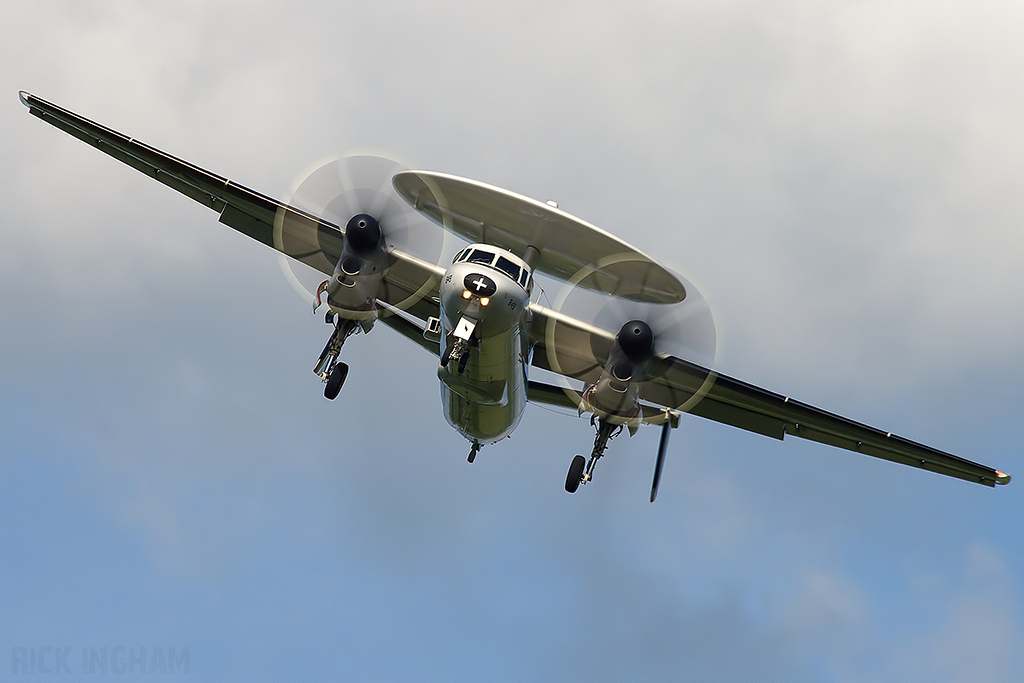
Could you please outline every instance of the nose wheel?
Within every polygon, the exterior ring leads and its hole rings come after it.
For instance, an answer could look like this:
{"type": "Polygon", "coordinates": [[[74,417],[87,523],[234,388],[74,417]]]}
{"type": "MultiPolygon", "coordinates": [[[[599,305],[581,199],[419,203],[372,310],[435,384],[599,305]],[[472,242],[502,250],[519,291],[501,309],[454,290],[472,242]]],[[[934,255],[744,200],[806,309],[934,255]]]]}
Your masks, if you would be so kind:
{"type": "Polygon", "coordinates": [[[459,375],[464,372],[468,364],[471,344],[467,339],[456,338],[456,340],[447,347],[440,358],[440,365],[447,368],[452,361],[457,362],[457,368],[459,375]]]}

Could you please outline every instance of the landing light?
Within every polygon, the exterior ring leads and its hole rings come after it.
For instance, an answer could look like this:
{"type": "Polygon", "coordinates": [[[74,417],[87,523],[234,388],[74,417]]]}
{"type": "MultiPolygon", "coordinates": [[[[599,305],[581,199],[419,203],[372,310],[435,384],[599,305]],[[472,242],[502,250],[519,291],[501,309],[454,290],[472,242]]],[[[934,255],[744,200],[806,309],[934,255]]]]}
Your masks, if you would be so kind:
{"type": "Polygon", "coordinates": [[[480,302],[482,306],[486,306],[489,304],[489,300],[488,296],[480,299],[480,302]]]}
{"type": "Polygon", "coordinates": [[[472,294],[469,290],[464,290],[463,294],[463,298],[467,300],[471,298],[472,294]]]}

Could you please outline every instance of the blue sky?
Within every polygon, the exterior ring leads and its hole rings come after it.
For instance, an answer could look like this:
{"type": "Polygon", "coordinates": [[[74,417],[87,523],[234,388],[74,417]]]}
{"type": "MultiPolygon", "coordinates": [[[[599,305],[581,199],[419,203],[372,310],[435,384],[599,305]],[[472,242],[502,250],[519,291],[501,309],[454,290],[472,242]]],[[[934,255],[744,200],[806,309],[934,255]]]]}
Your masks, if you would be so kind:
{"type": "Polygon", "coordinates": [[[30,116],[16,97],[22,88],[265,193],[283,198],[304,168],[332,153],[380,153],[416,167],[473,177],[558,205],[660,257],[699,285],[716,313],[721,371],[1022,477],[1024,235],[1021,12],[1013,3],[643,3],[629,9],[611,3],[13,2],[0,8],[0,142],[3,218],[0,222],[0,680],[32,678],[12,671],[14,647],[71,647],[72,678],[82,676],[81,648],[189,648],[191,680],[400,680],[1017,681],[1024,666],[1024,546],[1018,528],[1022,482],[994,490],[793,439],[782,443],[692,418],[674,433],[658,502],[647,504],[658,431],[615,440],[593,483],[571,497],[561,490],[569,460],[593,442],[587,421],[531,406],[514,437],[465,464],[466,444],[442,419],[432,358],[385,328],[350,340],[344,351],[352,370],[341,398],[327,403],[311,370],[327,331],[283,278],[274,253],[217,223],[213,213],[30,116]]]}

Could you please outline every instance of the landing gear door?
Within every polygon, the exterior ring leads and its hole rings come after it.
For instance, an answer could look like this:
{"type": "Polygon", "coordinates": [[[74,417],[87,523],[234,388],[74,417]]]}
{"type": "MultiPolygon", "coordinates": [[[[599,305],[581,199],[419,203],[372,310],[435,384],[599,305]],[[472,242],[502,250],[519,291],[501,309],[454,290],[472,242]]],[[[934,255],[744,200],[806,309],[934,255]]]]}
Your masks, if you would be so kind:
{"type": "Polygon", "coordinates": [[[453,333],[453,335],[457,338],[469,341],[477,323],[478,322],[466,316],[462,316],[453,333]]]}

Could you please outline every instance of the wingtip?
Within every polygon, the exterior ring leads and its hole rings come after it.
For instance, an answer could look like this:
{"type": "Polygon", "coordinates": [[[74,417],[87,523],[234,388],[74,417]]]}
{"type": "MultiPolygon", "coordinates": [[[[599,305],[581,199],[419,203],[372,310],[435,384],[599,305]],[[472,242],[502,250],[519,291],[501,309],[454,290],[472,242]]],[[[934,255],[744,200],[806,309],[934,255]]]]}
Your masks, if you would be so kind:
{"type": "Polygon", "coordinates": [[[22,90],[19,93],[19,98],[22,103],[26,106],[30,106],[28,99],[29,97],[33,97],[29,92],[22,90]]]}
{"type": "Polygon", "coordinates": [[[996,470],[996,483],[1002,485],[1008,484],[1011,479],[1010,475],[1003,472],[996,470]]]}

